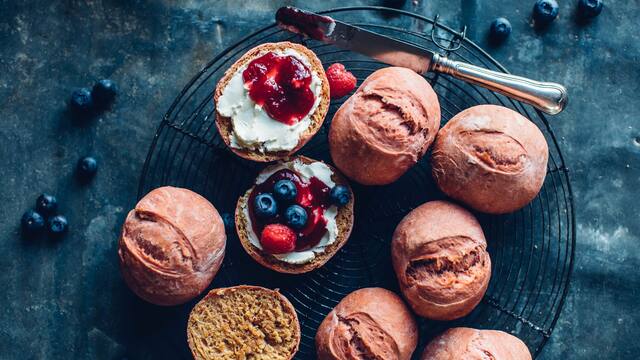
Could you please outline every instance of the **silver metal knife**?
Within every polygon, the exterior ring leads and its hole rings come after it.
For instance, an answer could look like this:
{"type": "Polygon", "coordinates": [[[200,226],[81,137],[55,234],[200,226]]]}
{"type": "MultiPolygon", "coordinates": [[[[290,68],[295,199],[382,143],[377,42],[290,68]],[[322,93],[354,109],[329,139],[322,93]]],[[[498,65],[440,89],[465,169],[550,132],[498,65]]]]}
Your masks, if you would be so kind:
{"type": "Polygon", "coordinates": [[[391,65],[409,68],[421,74],[429,72],[437,72],[453,76],[464,81],[475,84],[528,104],[546,113],[554,115],[560,113],[567,104],[568,97],[566,88],[560,84],[536,81],[522,77],[494,71],[466,63],[453,60],[424,48],[338,21],[330,17],[305,11],[292,7],[282,7],[276,13],[276,20],[279,26],[289,31],[303,35],[348,50],[362,54],[391,65]]]}

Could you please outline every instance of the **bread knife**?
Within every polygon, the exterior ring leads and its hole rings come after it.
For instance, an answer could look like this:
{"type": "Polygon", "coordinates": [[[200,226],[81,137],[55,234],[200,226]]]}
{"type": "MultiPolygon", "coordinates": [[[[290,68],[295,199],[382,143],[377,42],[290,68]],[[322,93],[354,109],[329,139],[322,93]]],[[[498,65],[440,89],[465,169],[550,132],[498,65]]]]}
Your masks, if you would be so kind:
{"type": "Polygon", "coordinates": [[[560,113],[566,106],[568,99],[566,87],[556,83],[535,81],[527,78],[490,70],[463,62],[449,59],[442,55],[416,45],[386,36],[324,16],[292,7],[281,7],[276,13],[276,21],[279,26],[289,31],[348,50],[362,54],[387,64],[408,68],[420,74],[435,72],[449,75],[469,83],[477,85],[530,105],[548,114],[554,115],[560,113]]]}

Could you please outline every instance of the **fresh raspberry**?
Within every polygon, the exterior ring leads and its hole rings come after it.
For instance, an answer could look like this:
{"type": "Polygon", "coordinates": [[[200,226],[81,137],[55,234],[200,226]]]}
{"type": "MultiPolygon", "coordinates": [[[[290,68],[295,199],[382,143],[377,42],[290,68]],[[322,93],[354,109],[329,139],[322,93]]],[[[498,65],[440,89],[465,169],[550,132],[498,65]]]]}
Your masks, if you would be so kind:
{"type": "Polygon", "coordinates": [[[357,81],[355,77],[352,73],[348,72],[343,65],[339,63],[330,65],[326,72],[330,87],[330,96],[335,99],[340,98],[344,96],[349,94],[356,86],[357,81]]]}
{"type": "Polygon", "coordinates": [[[296,240],[297,237],[295,232],[287,226],[282,224],[270,224],[265,226],[262,232],[260,242],[265,251],[272,254],[280,254],[290,252],[295,250],[296,240]]]}

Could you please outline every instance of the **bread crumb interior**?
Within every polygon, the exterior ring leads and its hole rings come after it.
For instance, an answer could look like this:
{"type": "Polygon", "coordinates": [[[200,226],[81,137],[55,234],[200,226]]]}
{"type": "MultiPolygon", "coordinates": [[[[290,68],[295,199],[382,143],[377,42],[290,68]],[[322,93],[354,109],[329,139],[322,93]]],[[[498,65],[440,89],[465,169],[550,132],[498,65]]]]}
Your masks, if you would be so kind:
{"type": "Polygon", "coordinates": [[[195,358],[206,359],[253,359],[258,360],[277,359],[288,359],[295,350],[297,345],[296,331],[297,327],[295,316],[287,311],[282,301],[277,295],[256,289],[239,289],[241,290],[226,291],[221,295],[210,297],[202,301],[195,307],[189,320],[189,335],[195,358]]]}

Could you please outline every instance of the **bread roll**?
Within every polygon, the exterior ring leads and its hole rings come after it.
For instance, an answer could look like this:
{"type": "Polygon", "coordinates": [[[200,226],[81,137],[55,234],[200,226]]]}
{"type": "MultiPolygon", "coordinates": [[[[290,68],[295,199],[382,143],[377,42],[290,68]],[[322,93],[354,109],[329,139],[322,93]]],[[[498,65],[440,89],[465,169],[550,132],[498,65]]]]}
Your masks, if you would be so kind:
{"type": "Polygon", "coordinates": [[[503,360],[531,360],[532,358],[527,346],[518,338],[502,331],[488,330],[479,330],[460,327],[462,328],[451,328],[431,341],[426,347],[422,355],[421,360],[470,360],[480,359],[503,360]]]}
{"type": "Polygon", "coordinates": [[[473,215],[458,205],[444,201],[432,201],[424,204],[411,211],[400,223],[393,234],[392,245],[392,260],[402,293],[412,308],[418,315],[435,320],[453,320],[469,314],[481,300],[489,283],[491,271],[491,263],[486,247],[486,241],[481,227],[473,215]]]}
{"type": "Polygon", "coordinates": [[[408,69],[397,67],[388,67],[376,71],[365,80],[354,94],[337,111],[332,121],[329,136],[330,153],[336,166],[349,178],[364,185],[382,185],[391,183],[397,180],[423,156],[433,141],[440,124],[440,109],[437,96],[430,85],[423,77],[408,69]]]}
{"type": "Polygon", "coordinates": [[[330,97],[329,84],[322,64],[314,52],[302,45],[285,41],[276,43],[267,43],[259,45],[251,49],[236,61],[225,73],[218,83],[215,90],[214,97],[214,102],[218,104],[219,99],[234,75],[243,67],[266,52],[283,51],[290,49],[302,54],[310,63],[310,71],[316,73],[322,83],[322,87],[319,95],[320,99],[319,103],[315,110],[310,116],[311,123],[307,129],[301,134],[296,147],[288,151],[265,151],[263,152],[248,148],[239,148],[231,146],[231,138],[233,131],[232,119],[224,116],[216,111],[216,126],[223,140],[232,152],[241,157],[249,160],[261,162],[268,162],[286,158],[299,150],[315,135],[322,125],[329,107],[330,97]]]}
{"type": "Polygon", "coordinates": [[[432,173],[439,188],[449,196],[462,202],[479,211],[494,214],[508,213],[520,209],[533,200],[540,190],[544,182],[548,157],[548,148],[545,138],[536,125],[515,111],[504,107],[493,105],[478,105],[465,110],[453,117],[439,132],[432,153],[432,173]]]}
{"type": "Polygon", "coordinates": [[[381,288],[364,288],[353,292],[345,297],[327,316],[320,325],[316,335],[316,345],[318,360],[382,359],[389,360],[409,360],[417,345],[418,335],[417,326],[412,314],[400,298],[392,292],[381,288]]]}
{"type": "Polygon", "coordinates": [[[187,326],[187,338],[194,360],[237,360],[244,359],[267,360],[289,360],[293,358],[298,349],[301,335],[299,322],[295,310],[290,302],[277,291],[255,286],[246,285],[211,290],[191,311],[187,326]]]}
{"type": "MultiPolygon", "coordinates": [[[[255,184],[238,200],[235,213],[235,218],[236,230],[242,246],[251,257],[263,266],[275,271],[282,273],[299,274],[309,272],[322,266],[330,260],[346,243],[352,231],[354,220],[354,205],[355,201],[352,193],[348,204],[337,208],[336,224],[338,233],[335,242],[325,248],[322,253],[317,253],[312,261],[301,263],[290,263],[282,261],[275,256],[264,251],[258,248],[252,244],[250,231],[254,231],[249,226],[250,218],[246,216],[245,209],[249,206],[248,202],[251,194],[255,187],[255,184]]],[[[333,171],[331,178],[337,185],[344,185],[350,188],[349,184],[345,177],[330,165],[326,165],[333,171]]],[[[298,160],[305,164],[312,164],[319,161],[303,156],[298,156],[287,160],[286,163],[290,163],[294,161],[298,160]]],[[[260,234],[252,234],[259,239],[260,234]]],[[[262,172],[270,170],[265,168],[262,172]]]]}
{"type": "Polygon", "coordinates": [[[176,305],[189,301],[206,289],[214,277],[220,267],[225,253],[226,237],[223,221],[214,206],[203,197],[187,189],[172,187],[161,187],[152,191],[140,200],[134,209],[130,211],[123,226],[118,249],[121,271],[125,281],[132,291],[145,300],[158,305],[176,305]]]}

